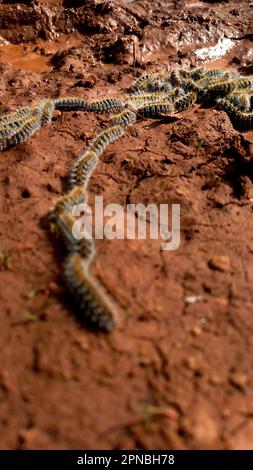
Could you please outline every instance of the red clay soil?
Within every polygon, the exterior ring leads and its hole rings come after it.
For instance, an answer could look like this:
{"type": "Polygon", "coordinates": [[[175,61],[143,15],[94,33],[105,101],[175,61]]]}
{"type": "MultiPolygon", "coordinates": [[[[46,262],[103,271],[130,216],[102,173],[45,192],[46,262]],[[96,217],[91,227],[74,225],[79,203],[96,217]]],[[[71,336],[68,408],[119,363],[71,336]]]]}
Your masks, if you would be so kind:
{"type": "MultiPolygon", "coordinates": [[[[63,190],[69,168],[94,133],[107,118],[79,112],[55,115],[52,124],[42,129],[24,143],[0,154],[0,324],[1,332],[0,399],[0,449],[164,449],[253,449],[253,219],[252,215],[253,193],[253,133],[241,133],[235,130],[225,112],[212,109],[195,108],[174,122],[143,121],[129,128],[123,138],[109,147],[102,157],[90,183],[90,201],[97,195],[103,195],[106,203],[181,203],[181,246],[176,252],[160,252],[160,241],[100,240],[96,242],[97,254],[94,273],[113,296],[123,317],[121,325],[109,334],[89,331],[78,319],[64,288],[61,275],[62,246],[51,234],[47,215],[63,190]]],[[[54,97],[74,94],[90,99],[123,93],[142,73],[199,63],[193,52],[198,48],[215,44],[221,35],[234,39],[234,44],[221,63],[247,73],[252,72],[253,4],[248,1],[236,2],[160,2],[153,0],[126,2],[91,0],[70,2],[66,1],[4,2],[0,8],[1,111],[11,110],[45,96],[54,97]]]]}

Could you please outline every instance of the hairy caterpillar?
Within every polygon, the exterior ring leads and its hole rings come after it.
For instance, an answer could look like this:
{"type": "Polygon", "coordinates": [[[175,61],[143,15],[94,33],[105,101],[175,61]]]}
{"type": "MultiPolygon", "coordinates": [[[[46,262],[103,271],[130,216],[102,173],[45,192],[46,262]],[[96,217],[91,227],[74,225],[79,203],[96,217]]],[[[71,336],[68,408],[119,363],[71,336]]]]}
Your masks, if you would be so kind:
{"type": "Polygon", "coordinates": [[[76,302],[77,308],[79,313],[84,316],[84,319],[103,330],[110,331],[115,326],[117,319],[117,313],[107,294],[103,290],[101,286],[89,273],[87,264],[84,258],[77,253],[71,252],[65,259],[63,268],[65,281],[69,290],[76,302]]]}
{"type": "Polygon", "coordinates": [[[123,128],[124,128],[133,123],[136,121],[136,112],[132,111],[130,106],[129,109],[127,109],[120,114],[115,116],[109,120],[109,125],[112,126],[119,126],[123,128]]]}
{"type": "Polygon", "coordinates": [[[3,150],[9,148],[18,144],[22,142],[32,135],[33,133],[41,127],[41,124],[37,117],[35,117],[26,121],[22,126],[18,128],[17,132],[9,137],[0,140],[0,150],[3,150]]]}
{"type": "Polygon", "coordinates": [[[15,123],[18,119],[31,114],[33,110],[32,109],[31,107],[24,107],[19,110],[18,111],[6,114],[7,115],[0,116],[0,126],[3,124],[8,124],[15,123]]]}
{"type": "Polygon", "coordinates": [[[207,93],[207,97],[210,98],[218,98],[227,95],[233,91],[235,89],[236,85],[235,81],[232,80],[228,81],[222,80],[218,82],[213,84],[211,84],[208,88],[207,93]]]}
{"type": "Polygon", "coordinates": [[[95,101],[88,104],[87,110],[89,111],[96,112],[105,113],[113,111],[119,111],[123,109],[124,107],[124,103],[121,99],[111,98],[107,98],[107,99],[95,101]]]}
{"type": "Polygon", "coordinates": [[[41,127],[47,124],[51,121],[55,107],[54,103],[52,100],[48,99],[46,100],[44,100],[39,103],[37,109],[37,115],[41,117],[40,118],[41,127]]]}
{"type": "Polygon", "coordinates": [[[243,130],[248,130],[252,128],[253,128],[253,112],[244,112],[239,109],[233,104],[226,99],[222,99],[218,101],[218,107],[219,107],[225,111],[226,111],[230,118],[232,122],[233,123],[239,128],[243,130]]]}
{"type": "Polygon", "coordinates": [[[16,134],[25,124],[31,120],[31,115],[25,115],[19,118],[14,122],[0,126],[0,139],[3,139],[10,138],[16,134]]]}
{"type": "Polygon", "coordinates": [[[243,111],[250,111],[251,109],[251,96],[246,93],[241,93],[235,92],[226,97],[226,101],[227,100],[237,107],[239,109],[243,111]]]}
{"type": "Polygon", "coordinates": [[[64,97],[62,98],[58,98],[54,100],[54,106],[56,110],[65,111],[87,110],[88,102],[78,97],[64,97]]]}
{"type": "Polygon", "coordinates": [[[148,105],[141,106],[137,108],[138,110],[138,114],[145,118],[151,118],[160,117],[161,114],[170,114],[174,113],[175,109],[174,105],[170,101],[168,102],[156,103],[148,105]]]}
{"type": "Polygon", "coordinates": [[[85,188],[84,188],[80,186],[75,186],[71,191],[59,198],[55,205],[54,210],[54,214],[55,212],[56,216],[67,210],[70,211],[73,206],[81,203],[85,201],[85,188]]]}
{"type": "Polygon", "coordinates": [[[76,185],[81,186],[86,189],[90,176],[94,169],[97,163],[97,155],[93,150],[89,150],[88,152],[81,156],[72,168],[70,172],[69,177],[70,186],[73,187],[76,185]]]}

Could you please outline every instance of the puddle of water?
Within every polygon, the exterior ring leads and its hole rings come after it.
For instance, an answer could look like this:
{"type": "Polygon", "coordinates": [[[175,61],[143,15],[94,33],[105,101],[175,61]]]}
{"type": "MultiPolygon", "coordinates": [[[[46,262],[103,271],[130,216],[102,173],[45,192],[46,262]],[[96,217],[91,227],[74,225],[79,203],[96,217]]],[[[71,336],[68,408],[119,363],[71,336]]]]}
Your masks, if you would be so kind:
{"type": "Polygon", "coordinates": [[[50,72],[53,68],[51,61],[52,57],[57,51],[61,51],[74,46],[79,45],[83,38],[78,33],[74,33],[72,36],[68,35],[63,35],[56,40],[48,41],[39,40],[36,44],[32,43],[20,44],[3,44],[0,48],[0,63],[9,65],[11,68],[16,69],[29,71],[37,73],[50,72]],[[40,48],[45,50],[45,55],[40,53],[40,48]],[[35,51],[36,48],[38,52],[35,51]]]}
{"type": "MultiPolygon", "coordinates": [[[[43,72],[47,72],[51,70],[50,59],[49,57],[40,55],[35,53],[30,50],[29,46],[24,47],[23,45],[14,45],[5,45],[1,46],[0,53],[0,63],[4,64],[8,64],[11,68],[25,70],[39,73],[43,72]]],[[[33,44],[32,49],[36,48],[33,44]]]]}

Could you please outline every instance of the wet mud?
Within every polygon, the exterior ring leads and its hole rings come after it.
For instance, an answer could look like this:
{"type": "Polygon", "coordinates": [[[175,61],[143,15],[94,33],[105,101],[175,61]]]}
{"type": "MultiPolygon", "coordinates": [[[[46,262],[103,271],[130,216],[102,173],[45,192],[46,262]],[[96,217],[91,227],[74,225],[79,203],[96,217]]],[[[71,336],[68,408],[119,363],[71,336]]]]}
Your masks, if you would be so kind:
{"type": "MultiPolygon", "coordinates": [[[[164,449],[253,449],[252,403],[253,329],[253,220],[252,216],[253,192],[253,132],[241,133],[233,127],[227,114],[220,110],[198,106],[181,114],[179,120],[159,122],[146,119],[129,128],[121,140],[112,144],[103,155],[90,182],[90,204],[96,195],[104,195],[104,203],[181,204],[181,247],[173,252],[160,252],[160,240],[98,240],[94,274],[112,295],[124,317],[119,327],[109,334],[92,332],[81,324],[65,291],[61,276],[62,246],[50,233],[47,215],[66,185],[66,176],[73,162],[94,134],[106,121],[106,117],[80,112],[56,114],[51,124],[39,131],[27,141],[0,154],[0,323],[1,327],[0,406],[0,448],[5,449],[164,449]]],[[[43,2],[44,1],[3,2],[0,7],[0,112],[10,111],[40,98],[74,95],[90,100],[123,93],[142,74],[198,65],[234,69],[246,74],[253,73],[253,3],[246,1],[239,2],[134,1],[68,0],[43,2]]]]}

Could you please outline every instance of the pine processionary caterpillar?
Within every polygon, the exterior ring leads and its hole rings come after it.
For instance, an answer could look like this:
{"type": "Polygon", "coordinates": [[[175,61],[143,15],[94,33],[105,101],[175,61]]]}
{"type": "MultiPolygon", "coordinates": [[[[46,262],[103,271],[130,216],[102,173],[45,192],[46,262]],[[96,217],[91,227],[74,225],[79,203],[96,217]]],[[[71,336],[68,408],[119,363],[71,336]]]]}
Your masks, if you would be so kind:
{"type": "Polygon", "coordinates": [[[15,112],[9,113],[0,117],[0,126],[2,126],[2,124],[8,124],[15,123],[18,119],[31,114],[32,112],[32,108],[30,107],[24,107],[19,110],[15,112]]]}
{"type": "Polygon", "coordinates": [[[230,102],[240,110],[245,111],[250,111],[251,109],[251,96],[246,93],[240,93],[234,92],[236,93],[231,93],[230,95],[226,97],[226,100],[230,102]]]}
{"type": "Polygon", "coordinates": [[[125,128],[136,121],[137,116],[135,111],[130,109],[126,109],[120,114],[113,117],[109,122],[109,126],[120,126],[121,128],[125,128]]]}
{"type": "Polygon", "coordinates": [[[237,80],[236,85],[236,89],[244,90],[244,89],[253,91],[253,77],[248,77],[250,78],[242,78],[237,80]]]}
{"type": "Polygon", "coordinates": [[[55,212],[56,216],[60,214],[65,211],[70,211],[73,207],[73,206],[84,202],[86,193],[85,188],[84,188],[80,186],[75,186],[71,191],[59,198],[55,205],[54,210],[54,214],[55,212]]]}
{"type": "Polygon", "coordinates": [[[25,124],[20,127],[16,133],[8,138],[0,140],[0,150],[4,150],[8,148],[12,147],[24,141],[29,137],[37,130],[41,127],[40,121],[36,117],[28,120],[25,124]]]}
{"type": "Polygon", "coordinates": [[[236,106],[226,99],[220,99],[218,102],[218,107],[219,107],[225,111],[229,116],[233,124],[240,129],[245,130],[249,130],[253,128],[253,112],[244,112],[237,108],[236,106]]]}
{"type": "Polygon", "coordinates": [[[82,186],[84,190],[86,188],[91,174],[95,168],[100,155],[109,144],[123,135],[123,129],[120,125],[116,124],[116,125],[108,128],[99,133],[92,141],[82,155],[77,161],[72,168],[70,172],[69,179],[72,189],[75,185],[82,186]]]}
{"type": "Polygon", "coordinates": [[[235,89],[236,85],[235,80],[225,81],[222,80],[218,82],[213,84],[212,84],[208,87],[207,94],[208,98],[217,98],[228,95],[230,93],[235,89]]]}
{"type": "Polygon", "coordinates": [[[103,151],[106,147],[108,145],[122,136],[124,132],[124,129],[119,125],[117,124],[115,125],[105,129],[95,136],[95,137],[91,142],[87,149],[92,150],[95,152],[96,156],[99,156],[103,151]]]}
{"type": "Polygon", "coordinates": [[[156,103],[148,105],[138,107],[138,114],[145,118],[155,118],[160,117],[161,114],[167,114],[167,115],[171,114],[175,112],[175,108],[171,101],[168,102],[156,103]]]}
{"type": "Polygon", "coordinates": [[[164,101],[168,102],[170,98],[172,100],[176,98],[176,93],[175,91],[171,91],[167,93],[163,93],[165,92],[163,91],[158,93],[158,92],[132,96],[130,100],[128,101],[127,105],[134,108],[143,105],[153,104],[157,102],[161,102],[160,103],[164,101]]]}
{"type": "Polygon", "coordinates": [[[92,150],[88,150],[83,156],[79,158],[72,168],[70,172],[69,179],[70,184],[72,188],[75,186],[82,186],[85,190],[86,188],[91,174],[95,168],[98,159],[96,153],[92,150]]]}
{"type": "Polygon", "coordinates": [[[56,224],[60,232],[60,234],[64,241],[67,250],[72,252],[74,251],[78,251],[80,247],[80,242],[74,237],[73,232],[73,225],[75,221],[74,217],[68,212],[61,212],[56,219],[56,224]]]}
{"type": "Polygon", "coordinates": [[[37,109],[37,115],[40,116],[41,127],[47,124],[51,121],[53,114],[54,109],[55,109],[54,103],[52,100],[46,99],[48,100],[44,100],[39,103],[37,109]]]}
{"type": "Polygon", "coordinates": [[[87,109],[89,111],[103,113],[107,113],[113,111],[119,111],[123,109],[124,107],[124,103],[122,100],[114,98],[108,98],[106,99],[97,101],[89,103],[87,109]]]}
{"type": "Polygon", "coordinates": [[[77,253],[71,252],[66,258],[64,264],[64,276],[68,289],[74,298],[78,309],[79,313],[83,315],[85,320],[89,321],[93,325],[101,329],[109,332],[115,325],[117,321],[117,313],[107,294],[103,290],[101,286],[89,273],[87,264],[84,258],[77,253]]]}
{"type": "Polygon", "coordinates": [[[79,110],[86,111],[88,106],[88,102],[80,98],[76,97],[64,97],[62,98],[58,98],[54,100],[54,104],[55,110],[64,111],[75,111],[79,110]]]}
{"type": "Polygon", "coordinates": [[[9,139],[17,133],[25,124],[31,120],[31,116],[27,115],[25,115],[21,118],[22,117],[19,118],[14,122],[8,124],[4,124],[4,125],[0,127],[0,142],[1,140],[2,139],[9,139]]]}

